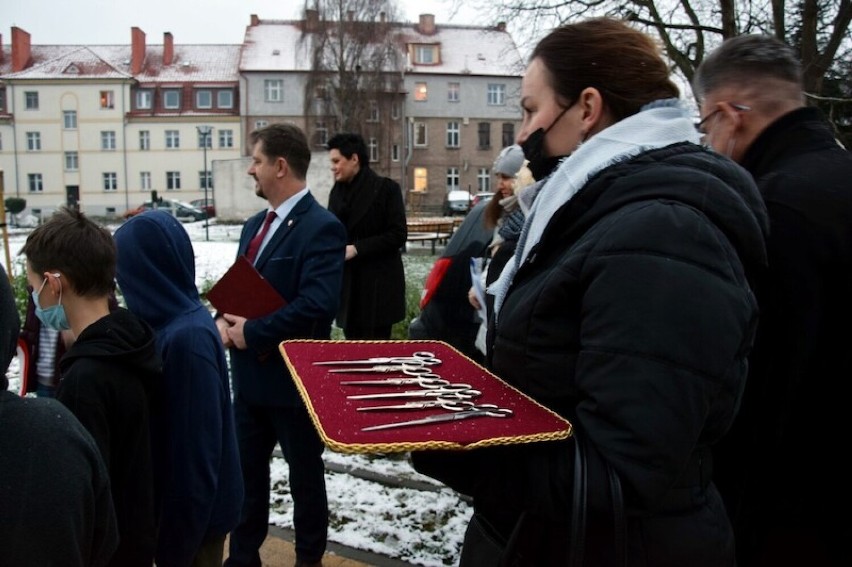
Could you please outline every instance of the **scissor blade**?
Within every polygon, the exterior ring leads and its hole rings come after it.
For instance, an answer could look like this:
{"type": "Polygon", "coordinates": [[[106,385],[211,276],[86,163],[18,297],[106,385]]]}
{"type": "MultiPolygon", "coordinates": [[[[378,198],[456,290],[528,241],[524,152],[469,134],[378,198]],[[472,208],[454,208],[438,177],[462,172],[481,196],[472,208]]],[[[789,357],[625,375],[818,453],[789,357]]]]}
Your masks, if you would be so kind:
{"type": "Polygon", "coordinates": [[[401,373],[404,367],[392,365],[389,366],[385,365],[378,365],[376,366],[361,368],[346,368],[334,369],[327,371],[330,373],[385,373],[394,372],[401,373]]]}
{"type": "Polygon", "coordinates": [[[399,385],[408,384],[408,382],[402,382],[396,379],[390,379],[388,380],[377,380],[343,381],[340,382],[340,385],[354,385],[377,386],[395,386],[399,385]]]}
{"type": "Polygon", "coordinates": [[[317,365],[321,366],[328,365],[347,365],[370,364],[375,364],[375,361],[367,360],[342,360],[338,361],[327,361],[313,362],[313,365],[317,365]]]}
{"type": "Polygon", "coordinates": [[[435,415],[420,419],[384,424],[362,428],[362,431],[374,431],[401,427],[421,425],[461,420],[476,417],[482,417],[486,416],[486,412],[472,411],[460,411],[460,412],[441,414],[435,415]]]}
{"type": "Polygon", "coordinates": [[[436,407],[440,404],[433,404],[430,402],[407,402],[407,403],[391,405],[367,406],[358,407],[355,411],[380,411],[403,410],[407,410],[424,409],[432,407],[436,407]]]}

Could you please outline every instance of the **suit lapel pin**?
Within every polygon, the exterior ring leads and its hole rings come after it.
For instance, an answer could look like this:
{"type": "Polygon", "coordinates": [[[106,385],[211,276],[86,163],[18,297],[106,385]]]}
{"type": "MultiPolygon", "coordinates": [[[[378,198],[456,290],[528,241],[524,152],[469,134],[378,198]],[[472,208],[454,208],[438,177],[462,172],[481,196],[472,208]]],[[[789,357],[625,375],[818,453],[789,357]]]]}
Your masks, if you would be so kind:
{"type": "Polygon", "coordinates": [[[293,219],[289,219],[287,223],[287,226],[290,227],[293,225],[293,219]]]}

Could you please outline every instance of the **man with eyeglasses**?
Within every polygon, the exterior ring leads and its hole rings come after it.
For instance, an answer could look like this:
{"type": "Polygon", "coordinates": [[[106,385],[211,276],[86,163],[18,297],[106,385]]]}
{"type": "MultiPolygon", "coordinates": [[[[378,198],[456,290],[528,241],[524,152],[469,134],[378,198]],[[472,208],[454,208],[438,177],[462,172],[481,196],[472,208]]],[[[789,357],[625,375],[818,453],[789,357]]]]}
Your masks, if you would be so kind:
{"type": "Polygon", "coordinates": [[[817,566],[852,565],[852,514],[852,470],[846,452],[848,435],[846,415],[852,394],[852,348],[848,326],[852,317],[852,155],[836,141],[831,129],[815,108],[805,106],[801,65],[792,49],[772,36],[742,36],[725,41],[697,70],[693,87],[701,105],[701,129],[707,145],[738,162],[754,176],[768,208],[771,226],[768,242],[769,266],[755,286],[761,317],[740,410],[732,428],[714,451],[714,478],[734,525],[739,567],[800,565],[817,566]]]}

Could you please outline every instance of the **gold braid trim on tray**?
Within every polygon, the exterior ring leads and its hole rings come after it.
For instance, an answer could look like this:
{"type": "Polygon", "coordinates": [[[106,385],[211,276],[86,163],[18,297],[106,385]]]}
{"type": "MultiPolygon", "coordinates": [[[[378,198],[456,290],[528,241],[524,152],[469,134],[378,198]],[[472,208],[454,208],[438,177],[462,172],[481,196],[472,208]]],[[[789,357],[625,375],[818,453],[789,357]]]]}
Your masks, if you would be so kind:
{"type": "MultiPolygon", "coordinates": [[[[335,340],[295,339],[282,341],[279,345],[279,350],[318,434],[328,448],[337,452],[352,454],[389,453],[429,450],[468,450],[498,446],[568,439],[572,434],[572,428],[569,422],[551,410],[505,382],[447,343],[440,341],[388,340],[335,340]],[[453,362],[462,365],[461,370],[475,370],[481,374],[480,380],[496,380],[494,384],[503,396],[510,396],[515,403],[521,405],[525,411],[549,422],[544,431],[514,435],[495,435],[470,442],[458,442],[444,439],[402,440],[395,442],[378,441],[374,442],[344,442],[329,435],[317,409],[307,386],[305,379],[316,380],[316,376],[310,374],[317,359],[309,362],[298,356],[302,347],[316,346],[323,347],[338,347],[346,345],[357,349],[349,354],[339,356],[340,360],[373,356],[406,356],[389,352],[380,354],[363,355],[357,347],[370,344],[393,345],[411,345],[410,352],[440,349],[449,351],[453,358],[453,362]]],[[[402,437],[423,436],[424,428],[417,429],[399,428],[402,437]]],[[[407,409],[399,412],[377,412],[373,415],[388,415],[388,420],[407,414],[407,409]]],[[[350,409],[345,398],[341,398],[342,403],[334,410],[328,409],[326,413],[333,411],[345,412],[350,409]]],[[[480,419],[465,420],[468,425],[480,419]]],[[[335,357],[323,352],[327,360],[335,357]]],[[[334,402],[323,396],[322,401],[334,402]]],[[[353,424],[351,432],[357,430],[357,426],[353,424]]],[[[344,420],[345,425],[352,422],[344,420]]]]}

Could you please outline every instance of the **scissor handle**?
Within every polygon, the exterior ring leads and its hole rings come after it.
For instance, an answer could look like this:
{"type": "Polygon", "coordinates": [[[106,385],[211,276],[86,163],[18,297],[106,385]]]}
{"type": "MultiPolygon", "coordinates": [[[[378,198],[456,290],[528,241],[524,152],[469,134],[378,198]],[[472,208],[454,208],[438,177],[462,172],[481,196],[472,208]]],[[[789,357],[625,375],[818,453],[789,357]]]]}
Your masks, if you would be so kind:
{"type": "Polygon", "coordinates": [[[425,395],[433,396],[433,395],[443,399],[447,402],[452,403],[461,400],[468,400],[478,397],[482,395],[481,391],[470,389],[438,389],[428,390],[425,395]]]}
{"type": "Polygon", "coordinates": [[[426,378],[432,378],[439,379],[442,378],[438,375],[433,373],[430,368],[420,365],[411,366],[406,363],[402,364],[401,372],[408,375],[417,377],[426,378]]]}
{"type": "Polygon", "coordinates": [[[430,389],[442,388],[443,389],[455,389],[455,386],[448,381],[440,378],[436,376],[435,378],[423,376],[423,377],[414,378],[417,384],[423,388],[430,389]]]}
{"type": "Polygon", "coordinates": [[[471,410],[476,407],[474,403],[469,401],[466,401],[462,399],[456,399],[449,402],[439,404],[442,408],[447,410],[456,412],[461,411],[471,410]]]}
{"type": "Polygon", "coordinates": [[[419,360],[423,364],[429,366],[441,364],[441,359],[437,358],[433,352],[427,351],[417,351],[412,354],[412,357],[419,360]]]}

